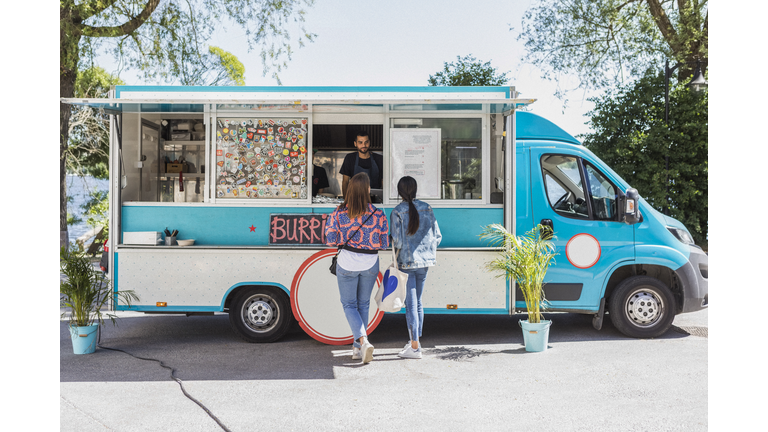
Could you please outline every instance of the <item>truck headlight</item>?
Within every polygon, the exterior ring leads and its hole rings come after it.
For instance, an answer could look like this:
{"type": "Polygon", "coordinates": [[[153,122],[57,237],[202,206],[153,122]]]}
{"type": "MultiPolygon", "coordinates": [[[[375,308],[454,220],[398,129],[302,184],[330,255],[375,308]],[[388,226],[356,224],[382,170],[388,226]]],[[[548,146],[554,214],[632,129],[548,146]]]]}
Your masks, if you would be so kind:
{"type": "Polygon", "coordinates": [[[688,245],[695,245],[695,242],[687,231],[682,229],[671,227],[667,227],[668,230],[681,242],[688,245]]]}

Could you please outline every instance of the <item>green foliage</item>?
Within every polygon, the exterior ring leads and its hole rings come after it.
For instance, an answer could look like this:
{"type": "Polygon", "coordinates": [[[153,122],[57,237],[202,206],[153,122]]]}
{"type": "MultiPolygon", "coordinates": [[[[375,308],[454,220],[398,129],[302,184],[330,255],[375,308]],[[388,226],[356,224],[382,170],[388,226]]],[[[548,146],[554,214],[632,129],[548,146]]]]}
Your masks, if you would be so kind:
{"type": "MultiPolygon", "coordinates": [[[[680,0],[676,2],[659,0],[537,0],[524,15],[518,39],[524,41],[527,53],[523,59],[542,69],[545,78],[559,82],[562,75],[577,74],[582,88],[607,88],[640,76],[651,66],[659,64],[659,59],[669,59],[687,64],[680,72],[680,76],[688,76],[696,58],[708,59],[708,1],[680,0]]],[[[559,89],[558,96],[563,97],[569,89],[559,89]]]]}
{"type": "Polygon", "coordinates": [[[667,184],[666,156],[669,155],[669,199],[670,215],[684,223],[691,233],[696,243],[706,249],[708,229],[708,93],[696,94],[683,84],[670,86],[669,129],[664,121],[664,76],[656,71],[650,70],[637,82],[609,92],[603,96],[591,99],[596,105],[591,113],[590,127],[594,132],[581,136],[585,145],[636,189],[645,200],[656,209],[663,212],[666,202],[667,184]]]}
{"type": "Polygon", "coordinates": [[[549,267],[557,254],[555,248],[549,228],[539,224],[524,236],[515,236],[505,229],[503,225],[497,224],[492,224],[483,228],[480,238],[488,241],[494,246],[503,248],[498,257],[492,261],[486,264],[487,269],[494,272],[504,272],[496,277],[505,276],[507,280],[514,280],[520,288],[525,299],[529,323],[539,323],[542,318],[541,310],[546,304],[543,286],[543,281],[549,267]]]}
{"type": "Polygon", "coordinates": [[[217,58],[217,62],[221,67],[217,68],[220,72],[210,80],[209,85],[230,85],[245,86],[245,80],[244,76],[245,72],[245,67],[236,56],[218,47],[210,46],[209,53],[217,58]],[[221,71],[225,72],[222,75],[221,71]]]}
{"type": "Polygon", "coordinates": [[[74,91],[74,97],[79,98],[106,98],[112,86],[119,85],[125,85],[124,81],[118,77],[114,76],[107,72],[102,68],[97,66],[92,66],[78,71],[74,91]]]}
{"type": "Polygon", "coordinates": [[[224,72],[223,78],[237,76],[226,74],[232,64],[223,60],[206,45],[215,30],[222,27],[240,27],[244,32],[249,50],[259,47],[265,75],[273,70],[273,77],[279,81],[278,74],[287,64],[293,52],[291,30],[298,30],[297,44],[301,47],[316,36],[303,28],[305,8],[313,5],[315,0],[205,0],[189,1],[167,0],[86,0],[77,5],[72,1],[62,1],[62,9],[73,16],[61,26],[72,27],[72,36],[80,36],[83,40],[77,54],[90,58],[99,51],[106,50],[112,53],[121,66],[140,71],[146,79],[151,81],[178,82],[184,85],[203,85],[201,78],[209,74],[211,68],[217,68],[224,72]]]}
{"type": "Polygon", "coordinates": [[[108,236],[108,224],[109,220],[108,215],[109,208],[108,195],[108,191],[98,190],[90,192],[88,201],[82,205],[84,211],[83,213],[87,225],[93,228],[103,227],[105,239],[108,236]]]}
{"type": "MultiPolygon", "coordinates": [[[[60,270],[64,278],[60,283],[60,306],[70,308],[69,321],[70,326],[88,326],[94,323],[103,324],[105,317],[109,318],[114,325],[116,316],[101,310],[110,298],[123,301],[130,306],[132,301],[139,300],[133,291],[123,291],[115,293],[111,288],[111,284],[106,279],[102,272],[98,271],[82,251],[68,251],[63,246],[60,251],[60,270]]],[[[61,317],[68,316],[66,312],[61,317]]]]}
{"type": "Polygon", "coordinates": [[[445,62],[443,70],[434,75],[430,75],[428,82],[430,86],[499,86],[504,85],[509,81],[506,76],[508,72],[498,74],[496,68],[492,67],[490,61],[483,63],[470,54],[464,57],[457,56],[457,60],[454,64],[445,62]]]}

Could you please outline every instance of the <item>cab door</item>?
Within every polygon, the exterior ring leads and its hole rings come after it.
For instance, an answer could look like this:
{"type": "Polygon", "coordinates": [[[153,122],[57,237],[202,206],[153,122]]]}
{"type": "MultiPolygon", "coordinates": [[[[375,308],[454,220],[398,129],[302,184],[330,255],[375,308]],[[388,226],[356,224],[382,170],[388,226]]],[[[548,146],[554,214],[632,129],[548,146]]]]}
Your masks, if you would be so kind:
{"type": "Polygon", "coordinates": [[[533,224],[539,223],[552,226],[557,255],[545,278],[545,294],[553,309],[598,311],[605,281],[617,263],[634,259],[634,230],[632,226],[619,221],[618,208],[619,189],[597,166],[574,152],[555,148],[537,148],[533,147],[530,154],[531,203],[533,211],[533,224]]]}

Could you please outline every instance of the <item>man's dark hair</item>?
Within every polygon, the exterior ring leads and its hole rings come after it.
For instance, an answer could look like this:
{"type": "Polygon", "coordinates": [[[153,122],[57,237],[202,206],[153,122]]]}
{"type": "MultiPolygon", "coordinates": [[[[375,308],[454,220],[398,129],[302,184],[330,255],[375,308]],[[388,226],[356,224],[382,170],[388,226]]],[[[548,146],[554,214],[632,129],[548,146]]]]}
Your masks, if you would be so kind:
{"type": "Polygon", "coordinates": [[[356,134],[354,139],[353,142],[355,142],[357,141],[357,137],[368,137],[370,141],[370,137],[369,133],[363,130],[359,130],[356,134]]]}

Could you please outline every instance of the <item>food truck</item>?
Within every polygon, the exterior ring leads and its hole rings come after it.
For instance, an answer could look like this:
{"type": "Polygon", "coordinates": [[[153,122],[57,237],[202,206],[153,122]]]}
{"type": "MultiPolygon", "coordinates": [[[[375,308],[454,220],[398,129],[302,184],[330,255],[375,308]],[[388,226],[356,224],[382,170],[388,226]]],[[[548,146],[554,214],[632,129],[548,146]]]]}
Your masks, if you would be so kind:
{"type": "MultiPolygon", "coordinates": [[[[630,337],[655,337],[669,329],[675,315],[708,307],[708,257],[693,241],[684,224],[655,210],[631,186],[565,130],[526,109],[536,100],[520,98],[514,87],[233,87],[115,86],[107,99],[64,99],[68,103],[100,108],[111,117],[109,275],[115,291],[132,290],[140,297],[133,305],[114,304],[114,309],[156,313],[203,314],[228,313],[234,331],[248,342],[272,342],[284,335],[295,318],[310,337],[327,344],[350,344],[353,338],[340,304],[336,279],[328,270],[336,249],[325,246],[323,229],[327,215],[342,202],[340,167],[360,130],[368,134],[372,151],[383,156],[382,189],[372,190],[372,201],[388,214],[400,202],[395,184],[408,174],[418,181],[418,198],[432,205],[443,236],[422,297],[425,314],[513,314],[525,310],[524,299],[514,284],[485,267],[499,252],[478,237],[485,226],[498,223],[520,236],[539,224],[550,226],[558,254],[544,281],[549,310],[593,315],[593,326],[600,330],[605,312],[619,331],[630,337]],[[326,171],[329,185],[313,197],[312,178],[317,166],[326,171]]],[[[372,298],[368,329],[373,332],[385,313],[377,309],[372,298]]],[[[391,251],[381,251],[382,269],[391,261],[391,251]]]]}

